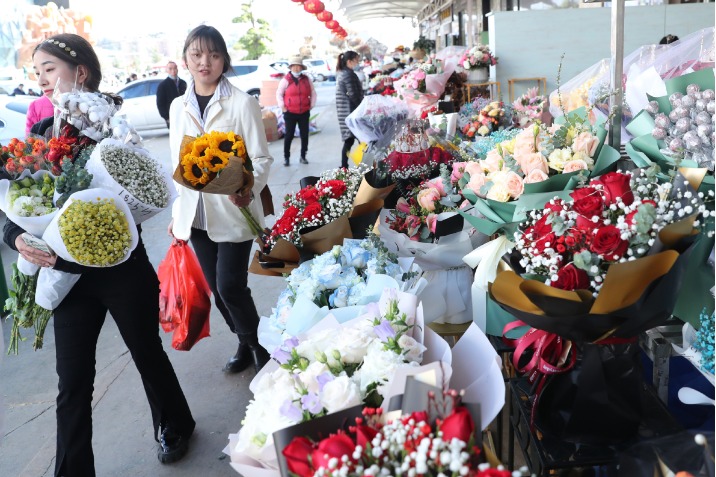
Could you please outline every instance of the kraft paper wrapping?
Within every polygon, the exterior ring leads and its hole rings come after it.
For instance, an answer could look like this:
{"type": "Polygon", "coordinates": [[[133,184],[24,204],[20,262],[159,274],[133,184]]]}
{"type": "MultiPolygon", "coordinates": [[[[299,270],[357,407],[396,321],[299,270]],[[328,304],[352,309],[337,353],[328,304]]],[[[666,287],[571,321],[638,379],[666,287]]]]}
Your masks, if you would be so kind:
{"type": "Polygon", "coordinates": [[[567,291],[554,288],[536,280],[526,280],[512,271],[499,272],[489,291],[490,296],[503,308],[532,327],[550,332],[571,340],[592,342],[611,336],[626,338],[634,337],[640,332],[657,326],[671,315],[695,238],[693,227],[694,216],[688,218],[665,227],[659,235],[655,250],[666,246],[675,248],[648,255],[633,261],[614,264],[609,267],[602,289],[595,300],[587,290],[567,291]]]}
{"type": "MultiPolygon", "coordinates": [[[[246,191],[250,190],[253,186],[254,181],[253,174],[244,168],[243,160],[236,156],[230,156],[228,164],[207,184],[194,186],[182,176],[183,169],[180,158],[179,163],[173,174],[174,181],[192,190],[199,191],[205,193],[229,195],[234,194],[242,190],[246,191]]],[[[180,148],[181,151],[189,142],[197,139],[191,136],[184,136],[180,148]]]]}
{"type": "MultiPolygon", "coordinates": [[[[250,264],[248,271],[252,273],[269,276],[282,276],[289,273],[298,266],[300,256],[297,248],[292,243],[280,238],[268,255],[257,250],[254,255],[250,264]]],[[[260,246],[261,242],[257,239],[260,246]]]]}

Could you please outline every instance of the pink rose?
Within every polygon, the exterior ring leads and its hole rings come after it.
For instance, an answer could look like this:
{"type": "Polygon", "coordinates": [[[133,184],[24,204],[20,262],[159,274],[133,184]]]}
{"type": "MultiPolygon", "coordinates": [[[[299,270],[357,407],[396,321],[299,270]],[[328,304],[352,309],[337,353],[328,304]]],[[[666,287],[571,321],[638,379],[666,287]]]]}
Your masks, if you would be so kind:
{"type": "Polygon", "coordinates": [[[436,214],[432,213],[427,215],[426,220],[426,224],[431,233],[435,233],[437,221],[438,221],[437,216],[436,214]]]}
{"type": "Polygon", "coordinates": [[[533,170],[539,170],[545,173],[548,173],[548,163],[546,159],[542,154],[538,152],[534,152],[520,156],[514,156],[520,166],[525,176],[529,175],[533,170]]]}
{"type": "Polygon", "coordinates": [[[582,170],[587,170],[588,166],[586,162],[582,160],[578,159],[577,160],[573,160],[566,162],[563,169],[562,173],[568,173],[577,171],[582,170]]]}
{"type": "Polygon", "coordinates": [[[406,213],[406,214],[410,213],[410,206],[406,199],[402,197],[400,197],[397,201],[396,206],[396,210],[400,211],[398,212],[406,213]]]}
{"type": "Polygon", "coordinates": [[[424,71],[422,70],[417,70],[414,76],[418,80],[422,80],[426,78],[426,75],[424,71]]]}
{"type": "Polygon", "coordinates": [[[432,187],[428,187],[430,188],[423,189],[418,192],[417,199],[418,204],[424,209],[430,212],[435,211],[435,203],[440,200],[441,196],[439,191],[432,187]]]}
{"type": "Polygon", "coordinates": [[[502,157],[495,148],[487,153],[486,158],[480,162],[484,169],[490,172],[497,172],[501,170],[504,162],[502,157]]]}
{"type": "Polygon", "coordinates": [[[446,196],[446,194],[443,181],[441,177],[437,177],[430,180],[426,181],[424,185],[430,188],[434,188],[438,190],[440,194],[441,198],[442,197],[446,196]]]}
{"type": "Polygon", "coordinates": [[[467,163],[465,162],[454,162],[452,167],[453,167],[451,175],[451,181],[456,184],[463,176],[465,172],[465,167],[467,163]]]}
{"type": "Polygon", "coordinates": [[[464,171],[465,173],[469,174],[471,180],[473,175],[484,175],[484,171],[482,165],[478,162],[471,161],[466,163],[464,171]]]}
{"type": "Polygon", "coordinates": [[[470,180],[466,186],[466,188],[471,190],[477,195],[481,197],[485,197],[485,194],[481,192],[481,188],[488,182],[487,177],[484,173],[480,171],[470,175],[470,180]]]}
{"type": "Polygon", "coordinates": [[[505,187],[509,194],[513,199],[517,199],[523,194],[524,190],[524,185],[523,180],[516,172],[510,171],[505,174],[504,181],[505,187]]]}
{"type": "Polygon", "coordinates": [[[583,132],[578,134],[574,140],[572,146],[572,150],[575,152],[583,152],[589,156],[589,157],[593,157],[599,144],[599,139],[590,133],[588,132],[583,132]]]}
{"type": "Polygon", "coordinates": [[[538,169],[534,169],[525,177],[524,182],[526,184],[536,183],[544,181],[550,177],[546,173],[538,169]]]}
{"type": "Polygon", "coordinates": [[[536,152],[535,146],[535,142],[534,133],[532,128],[526,128],[515,137],[514,156],[516,157],[536,152]]]}

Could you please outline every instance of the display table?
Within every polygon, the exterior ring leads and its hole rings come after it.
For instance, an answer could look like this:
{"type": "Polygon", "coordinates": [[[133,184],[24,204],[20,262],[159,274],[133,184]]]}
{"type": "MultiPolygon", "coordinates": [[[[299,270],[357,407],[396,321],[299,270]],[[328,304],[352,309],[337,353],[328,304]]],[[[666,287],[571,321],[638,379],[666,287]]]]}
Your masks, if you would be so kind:
{"type": "MultiPolygon", "coordinates": [[[[529,429],[531,406],[528,396],[530,385],[526,378],[511,379],[509,384],[510,398],[510,425],[530,471],[539,477],[558,474],[559,469],[587,469],[586,475],[612,475],[608,472],[617,464],[619,452],[642,440],[672,434],[683,430],[669,413],[650,385],[644,383],[642,390],[642,406],[648,418],[641,424],[638,436],[617,446],[578,445],[543,434],[536,430],[529,429]]],[[[509,469],[515,466],[511,457],[507,464],[509,469]]],[[[511,448],[515,444],[513,439],[509,444],[511,448]]],[[[512,457],[512,448],[509,455],[512,457]]]]}

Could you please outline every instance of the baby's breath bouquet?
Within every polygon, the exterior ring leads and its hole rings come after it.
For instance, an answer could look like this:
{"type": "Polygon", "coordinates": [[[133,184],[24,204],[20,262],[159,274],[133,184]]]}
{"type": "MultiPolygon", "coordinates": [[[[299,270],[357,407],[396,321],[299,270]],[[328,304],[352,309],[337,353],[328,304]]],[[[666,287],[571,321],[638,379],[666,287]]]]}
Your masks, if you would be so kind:
{"type": "Polygon", "coordinates": [[[96,145],[85,168],[92,175],[91,188],[99,187],[112,191],[127,204],[136,223],[140,223],[152,217],[169,206],[176,194],[175,189],[171,184],[171,179],[170,175],[147,150],[109,138],[96,145]]]}

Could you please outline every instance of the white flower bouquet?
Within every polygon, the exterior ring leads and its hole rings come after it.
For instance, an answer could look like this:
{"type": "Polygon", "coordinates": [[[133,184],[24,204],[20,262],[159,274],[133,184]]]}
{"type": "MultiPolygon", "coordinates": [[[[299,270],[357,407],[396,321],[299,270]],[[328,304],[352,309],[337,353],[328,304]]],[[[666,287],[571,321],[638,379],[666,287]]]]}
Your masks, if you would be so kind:
{"type": "Polygon", "coordinates": [[[91,188],[102,188],[112,192],[129,207],[134,221],[138,224],[154,216],[169,206],[176,196],[176,192],[172,182],[171,175],[147,150],[110,138],[101,141],[94,149],[86,165],[86,170],[92,175],[91,188]]]}
{"type": "Polygon", "coordinates": [[[287,340],[271,354],[274,359],[256,376],[250,387],[255,396],[247,407],[245,419],[237,436],[230,436],[231,442],[225,452],[232,456],[232,465],[247,463],[272,469],[277,469],[277,460],[273,444],[273,433],[297,423],[309,420],[363,403],[379,405],[388,389],[390,381],[399,370],[414,368],[421,363],[424,351],[422,314],[415,295],[387,290],[377,302],[366,308],[364,315],[341,325],[335,320],[327,319],[301,337],[287,340]]]}

